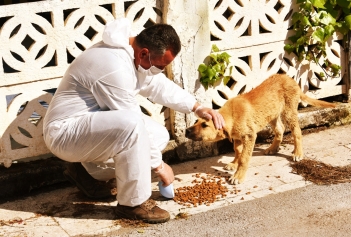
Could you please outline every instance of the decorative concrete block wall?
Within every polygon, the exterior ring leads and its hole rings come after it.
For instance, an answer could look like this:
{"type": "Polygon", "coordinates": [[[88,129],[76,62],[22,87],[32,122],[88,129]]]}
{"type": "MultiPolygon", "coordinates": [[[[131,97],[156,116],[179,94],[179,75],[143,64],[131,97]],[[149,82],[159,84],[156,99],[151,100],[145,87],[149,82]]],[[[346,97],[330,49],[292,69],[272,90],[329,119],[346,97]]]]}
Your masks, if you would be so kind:
{"type": "MultiPolygon", "coordinates": [[[[320,69],[317,65],[304,62],[297,62],[293,55],[288,55],[283,48],[289,33],[288,29],[292,12],[296,7],[293,2],[286,0],[239,0],[138,0],[134,1],[116,0],[50,0],[26,2],[0,5],[0,162],[9,167],[12,161],[32,157],[51,156],[42,139],[42,121],[53,94],[69,64],[84,50],[100,40],[105,23],[119,17],[126,17],[133,21],[133,29],[137,32],[150,25],[161,22],[173,25],[179,34],[182,42],[182,52],[165,71],[170,79],[196,96],[199,101],[208,106],[219,107],[229,98],[252,89],[273,73],[284,72],[296,79],[307,94],[316,98],[321,98],[346,93],[344,70],[340,77],[325,81],[320,81],[316,75],[320,69]],[[212,44],[216,44],[221,50],[231,54],[231,63],[234,67],[230,82],[226,86],[220,83],[213,88],[206,90],[199,84],[197,68],[209,55],[212,44]]],[[[168,128],[176,145],[179,158],[193,158],[217,153],[215,145],[189,141],[184,136],[185,128],[194,122],[195,118],[193,114],[186,115],[164,108],[160,105],[154,104],[142,97],[138,97],[143,111],[168,128]]],[[[333,63],[338,63],[345,69],[345,55],[343,51],[341,36],[337,35],[329,42],[328,56],[333,63]]]]}

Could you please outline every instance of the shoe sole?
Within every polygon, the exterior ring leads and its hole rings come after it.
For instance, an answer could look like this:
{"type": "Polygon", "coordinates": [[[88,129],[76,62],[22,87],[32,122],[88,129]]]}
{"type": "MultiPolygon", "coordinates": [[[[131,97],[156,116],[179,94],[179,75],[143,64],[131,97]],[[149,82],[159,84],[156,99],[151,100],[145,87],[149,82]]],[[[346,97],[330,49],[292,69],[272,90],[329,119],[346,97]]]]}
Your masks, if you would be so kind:
{"type": "Polygon", "coordinates": [[[92,199],[104,199],[114,196],[112,195],[96,196],[92,196],[88,193],[86,192],[84,188],[69,175],[67,171],[64,171],[63,174],[66,179],[71,183],[76,186],[76,187],[88,197],[92,199]]]}
{"type": "Polygon", "coordinates": [[[118,211],[119,210],[114,210],[115,214],[120,218],[122,219],[123,218],[133,220],[140,220],[146,223],[153,224],[157,224],[164,223],[170,220],[170,217],[165,218],[161,219],[141,219],[135,216],[129,216],[125,214],[118,211]]]}

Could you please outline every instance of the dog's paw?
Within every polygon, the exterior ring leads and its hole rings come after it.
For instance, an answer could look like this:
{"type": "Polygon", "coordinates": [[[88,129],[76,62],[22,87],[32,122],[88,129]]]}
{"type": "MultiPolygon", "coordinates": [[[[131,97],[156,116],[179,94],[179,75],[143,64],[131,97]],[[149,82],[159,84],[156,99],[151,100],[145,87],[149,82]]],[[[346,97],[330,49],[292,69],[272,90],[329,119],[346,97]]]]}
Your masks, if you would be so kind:
{"type": "Polygon", "coordinates": [[[228,181],[233,185],[236,185],[240,183],[239,180],[240,179],[235,178],[234,175],[230,177],[228,181]]]}
{"type": "Polygon", "coordinates": [[[275,148],[272,148],[271,147],[267,148],[264,152],[264,155],[272,155],[276,154],[279,150],[279,147],[275,148]]]}
{"type": "Polygon", "coordinates": [[[240,172],[237,172],[230,177],[228,181],[232,184],[235,185],[243,183],[243,182],[245,178],[245,171],[244,173],[239,171],[240,172]]]}
{"type": "Polygon", "coordinates": [[[304,157],[302,156],[294,155],[293,157],[293,161],[296,162],[303,160],[304,157]]]}
{"type": "Polygon", "coordinates": [[[226,170],[231,170],[236,171],[237,169],[237,164],[232,163],[228,163],[224,168],[226,170]]]}

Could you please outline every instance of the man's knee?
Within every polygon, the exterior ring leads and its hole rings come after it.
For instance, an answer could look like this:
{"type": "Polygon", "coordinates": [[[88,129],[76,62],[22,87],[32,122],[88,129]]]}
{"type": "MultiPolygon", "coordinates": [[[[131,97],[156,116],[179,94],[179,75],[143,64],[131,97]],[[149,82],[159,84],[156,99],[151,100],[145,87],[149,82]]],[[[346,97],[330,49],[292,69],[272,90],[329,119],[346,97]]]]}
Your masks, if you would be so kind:
{"type": "Polygon", "coordinates": [[[120,126],[123,130],[124,135],[125,139],[142,139],[147,137],[148,135],[142,116],[142,115],[132,111],[127,111],[123,114],[122,118],[120,115],[120,121],[115,121],[123,126],[120,126]]]}

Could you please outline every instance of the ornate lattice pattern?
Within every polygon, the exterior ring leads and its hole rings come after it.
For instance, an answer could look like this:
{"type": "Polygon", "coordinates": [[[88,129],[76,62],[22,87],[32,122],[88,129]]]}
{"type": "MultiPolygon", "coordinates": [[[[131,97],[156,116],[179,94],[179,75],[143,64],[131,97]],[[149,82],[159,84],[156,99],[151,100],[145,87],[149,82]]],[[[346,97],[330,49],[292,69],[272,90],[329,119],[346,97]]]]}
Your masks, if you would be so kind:
{"type": "MultiPolygon", "coordinates": [[[[67,67],[80,53],[93,44],[101,40],[101,36],[105,23],[117,17],[124,16],[134,21],[133,30],[137,32],[147,26],[161,21],[161,13],[160,4],[155,0],[126,1],[122,0],[113,1],[103,0],[85,1],[81,0],[71,1],[52,0],[0,6],[0,106],[1,115],[0,134],[0,161],[9,166],[13,160],[28,157],[32,157],[49,153],[42,139],[42,120],[46,111],[45,107],[49,104],[53,93],[47,93],[48,89],[56,88],[67,67]]],[[[138,97],[144,111],[161,123],[165,125],[165,117],[161,106],[152,103],[142,97],[138,97]]]]}
{"type": "MultiPolygon", "coordinates": [[[[321,98],[344,93],[343,79],[344,70],[339,78],[323,81],[318,78],[319,66],[305,62],[298,63],[293,55],[287,55],[282,48],[289,35],[290,16],[296,7],[290,0],[208,0],[200,3],[209,5],[209,13],[205,12],[190,1],[182,2],[175,0],[135,0],[131,1],[121,0],[78,0],[72,1],[60,0],[40,1],[8,0],[5,5],[0,6],[0,157],[0,162],[9,167],[12,161],[28,157],[42,156],[49,153],[42,139],[42,121],[53,92],[69,64],[84,50],[100,40],[105,23],[117,17],[126,17],[133,20],[133,30],[137,32],[146,27],[157,22],[182,22],[176,27],[185,34],[180,35],[183,46],[182,58],[193,60],[196,55],[191,55],[195,52],[183,52],[190,48],[188,44],[196,44],[194,48],[202,47],[208,49],[210,46],[188,40],[193,33],[188,31],[188,25],[199,23],[199,26],[191,28],[208,32],[211,42],[231,55],[231,63],[234,67],[230,81],[226,86],[220,84],[206,91],[203,96],[211,98],[215,107],[220,107],[229,98],[252,89],[270,75],[277,72],[285,72],[296,79],[306,93],[317,98],[321,98]],[[174,8],[167,17],[166,9],[168,5],[184,7],[193,7],[198,20],[189,22],[185,19],[179,19],[174,8]],[[209,29],[202,25],[200,17],[209,17],[209,29]]],[[[169,120],[169,110],[164,110],[162,106],[153,103],[142,97],[137,97],[144,111],[171,131],[169,120]]],[[[331,62],[340,64],[344,68],[344,53],[340,43],[342,36],[337,35],[329,42],[328,57],[331,62]]],[[[187,65],[184,60],[180,68],[172,69],[184,79],[184,85],[196,84],[196,78],[184,78],[193,73],[187,73],[187,65]]]]}
{"type": "Polygon", "coordinates": [[[345,66],[345,54],[341,45],[342,35],[334,35],[333,39],[328,42],[329,47],[327,52],[328,58],[332,63],[341,64],[343,70],[339,77],[321,81],[318,75],[322,70],[318,65],[306,61],[302,62],[297,62],[293,54],[289,55],[285,52],[283,48],[290,33],[288,29],[290,25],[290,18],[292,11],[298,9],[290,0],[272,0],[268,1],[262,0],[210,0],[210,22],[211,42],[231,55],[231,63],[234,67],[231,77],[231,81],[225,86],[220,83],[215,87],[208,90],[208,94],[213,99],[213,103],[217,106],[222,106],[228,98],[238,95],[240,93],[247,92],[256,86],[273,73],[283,72],[289,75],[299,82],[304,92],[315,98],[320,98],[342,94],[344,89],[342,82],[345,66]]]}

